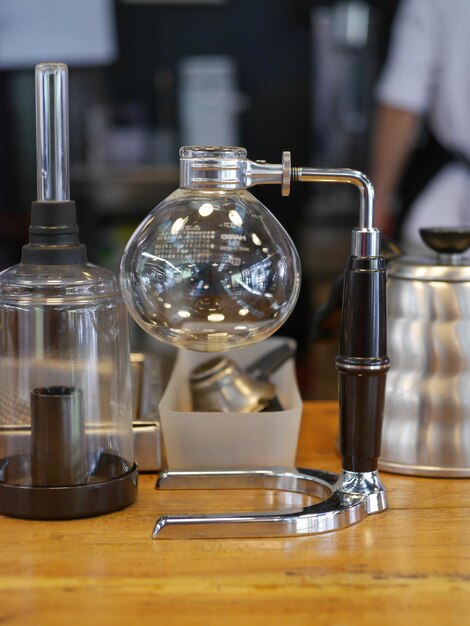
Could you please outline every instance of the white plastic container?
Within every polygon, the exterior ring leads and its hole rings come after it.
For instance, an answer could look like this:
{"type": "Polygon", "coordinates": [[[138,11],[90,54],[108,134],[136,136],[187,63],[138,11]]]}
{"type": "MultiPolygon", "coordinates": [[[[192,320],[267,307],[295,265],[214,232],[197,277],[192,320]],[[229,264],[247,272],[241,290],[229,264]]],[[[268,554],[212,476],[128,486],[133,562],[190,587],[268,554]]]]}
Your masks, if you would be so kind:
{"type": "MultiPolygon", "coordinates": [[[[288,361],[272,376],[283,411],[251,413],[196,413],[191,411],[191,397],[189,385],[189,376],[192,368],[217,354],[198,353],[180,348],[172,374],[159,406],[162,430],[166,453],[168,469],[236,469],[273,466],[294,466],[302,411],[302,402],[297,383],[293,358],[288,361]]],[[[257,344],[238,350],[223,353],[242,367],[246,367],[265,353],[285,342],[285,338],[273,337],[257,344]]],[[[287,340],[295,345],[294,340],[287,340]]]]}

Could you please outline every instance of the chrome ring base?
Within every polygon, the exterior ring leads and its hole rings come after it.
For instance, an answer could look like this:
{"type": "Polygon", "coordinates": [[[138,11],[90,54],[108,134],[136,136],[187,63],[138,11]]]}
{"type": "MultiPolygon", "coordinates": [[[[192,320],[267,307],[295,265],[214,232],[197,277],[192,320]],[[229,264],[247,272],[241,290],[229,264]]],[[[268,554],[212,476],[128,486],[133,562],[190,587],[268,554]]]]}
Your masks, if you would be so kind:
{"type": "Polygon", "coordinates": [[[387,508],[386,493],[380,481],[377,471],[362,473],[343,470],[340,475],[316,470],[289,468],[263,468],[248,470],[170,470],[162,472],[155,486],[159,489],[259,489],[291,491],[322,498],[323,502],[297,509],[271,512],[239,513],[212,515],[164,515],[157,520],[153,533],[153,539],[198,538],[224,537],[228,538],[293,536],[327,532],[341,529],[361,521],[365,516],[383,511],[387,508]]]}

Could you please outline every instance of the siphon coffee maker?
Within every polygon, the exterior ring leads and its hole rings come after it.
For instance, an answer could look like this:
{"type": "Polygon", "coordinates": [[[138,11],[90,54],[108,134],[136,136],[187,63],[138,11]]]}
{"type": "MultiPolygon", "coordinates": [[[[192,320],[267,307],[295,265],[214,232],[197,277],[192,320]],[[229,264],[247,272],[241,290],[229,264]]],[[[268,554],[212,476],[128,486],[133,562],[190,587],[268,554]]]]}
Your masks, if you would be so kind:
{"type": "Polygon", "coordinates": [[[97,515],[122,508],[134,502],[137,486],[137,468],[133,460],[131,387],[127,313],[115,278],[110,272],[87,262],[86,247],[79,242],[74,202],[70,201],[68,131],[68,73],[66,64],[46,63],[36,66],[37,201],[32,203],[30,242],[23,247],[21,263],[0,273],[0,514],[38,519],[64,519],[97,515]]]}
{"type": "Polygon", "coordinates": [[[247,189],[262,184],[280,184],[284,195],[289,195],[291,182],[330,182],[353,184],[360,192],[359,226],[352,231],[352,248],[345,273],[341,340],[336,365],[339,376],[341,475],[305,469],[271,467],[241,470],[167,470],[160,475],[157,485],[159,489],[261,488],[297,491],[323,498],[321,503],[298,510],[258,513],[235,513],[223,515],[164,515],[156,522],[154,538],[230,536],[234,537],[295,535],[335,530],[357,522],[366,515],[386,509],[386,494],[378,476],[377,464],[379,455],[386,372],[389,366],[386,350],[385,263],[380,254],[380,233],[373,225],[374,193],[371,183],[361,172],[345,169],[332,170],[292,167],[289,153],[284,153],[281,165],[248,160],[244,148],[212,147],[185,147],[180,150],[180,188],[155,208],[141,224],[128,243],[121,264],[121,285],[125,301],[132,316],[148,332],[156,338],[175,345],[201,351],[221,351],[250,344],[265,338],[279,328],[295,305],[300,285],[300,264],[292,241],[277,220],[247,189]]]}

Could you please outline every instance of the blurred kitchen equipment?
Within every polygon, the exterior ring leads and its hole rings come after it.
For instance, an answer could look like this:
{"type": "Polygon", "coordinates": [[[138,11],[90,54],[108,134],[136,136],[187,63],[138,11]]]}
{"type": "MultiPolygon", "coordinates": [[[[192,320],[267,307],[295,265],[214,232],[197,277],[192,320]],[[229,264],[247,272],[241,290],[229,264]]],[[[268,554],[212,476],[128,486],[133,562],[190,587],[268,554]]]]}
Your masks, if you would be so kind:
{"type": "MultiPolygon", "coordinates": [[[[352,231],[352,249],[346,270],[340,351],[336,364],[339,375],[342,472],[340,476],[324,472],[266,468],[266,472],[250,471],[169,471],[162,474],[158,483],[159,488],[264,487],[313,491],[321,496],[330,495],[326,502],[296,511],[252,514],[163,516],[156,523],[154,537],[201,536],[270,536],[310,533],[338,529],[386,508],[386,497],[377,472],[386,373],[389,365],[386,351],[385,262],[379,252],[380,234],[373,225],[374,191],[369,180],[359,171],[291,167],[290,153],[284,153],[282,164],[249,161],[243,148],[187,147],[181,149],[181,188],[155,208],[139,227],[127,245],[121,265],[121,285],[127,306],[138,323],[151,334],[165,341],[203,351],[249,345],[273,333],[284,321],[296,301],[299,279],[298,257],[288,236],[265,207],[246,191],[248,187],[262,183],[281,184],[284,196],[289,194],[291,181],[351,183],[360,190],[360,225],[352,231]]],[[[176,397],[178,381],[174,381],[171,389],[176,397]]],[[[163,433],[166,440],[161,399],[163,433]]]]}
{"type": "Polygon", "coordinates": [[[368,134],[373,104],[373,89],[379,63],[379,44],[378,15],[380,9],[362,0],[336,0],[327,4],[315,6],[311,12],[311,59],[312,75],[311,79],[313,147],[313,158],[322,164],[338,165],[345,162],[354,162],[363,166],[367,165],[370,139],[368,134]]]}
{"type": "MultiPolygon", "coordinates": [[[[312,3],[310,14],[310,40],[311,44],[310,73],[310,159],[317,167],[340,168],[348,164],[356,169],[367,171],[370,159],[370,124],[374,101],[374,86],[381,57],[381,44],[386,38],[383,25],[388,22],[380,17],[386,12],[386,3],[357,0],[335,0],[312,3]]],[[[325,291],[335,275],[343,271],[343,261],[348,254],[351,228],[355,225],[356,194],[352,188],[322,185],[312,191],[311,198],[304,211],[306,218],[301,228],[299,246],[303,263],[303,273],[311,285],[311,297],[316,307],[323,299],[325,291]]],[[[334,393],[334,383],[322,368],[316,373],[320,386],[324,380],[334,393]]],[[[314,362],[325,358],[325,348],[313,346],[314,362]]]]}
{"type": "Polygon", "coordinates": [[[387,471],[405,474],[447,477],[470,477],[470,258],[463,255],[470,246],[470,228],[456,229],[430,228],[420,231],[423,239],[437,254],[426,257],[401,256],[391,261],[388,270],[388,295],[389,309],[388,324],[390,357],[392,365],[387,382],[380,467],[387,471]]]}
{"type": "Polygon", "coordinates": [[[194,411],[251,412],[259,411],[268,408],[272,410],[283,410],[275,394],[275,386],[268,382],[270,375],[274,372],[288,359],[295,355],[295,350],[288,342],[267,353],[243,370],[232,360],[226,357],[215,358],[198,365],[190,374],[190,385],[194,411]]]}
{"type": "Polygon", "coordinates": [[[67,65],[58,63],[44,63],[36,66],[37,147],[38,201],[33,203],[29,245],[24,246],[21,263],[0,274],[0,499],[0,513],[12,516],[41,519],[63,519],[96,515],[123,508],[135,501],[138,469],[133,461],[131,384],[127,314],[114,276],[106,270],[87,263],[86,248],[79,243],[74,202],[69,200],[68,85],[67,65]]]}
{"type": "Polygon", "coordinates": [[[163,392],[163,376],[161,360],[155,354],[148,353],[132,353],[131,358],[133,417],[132,425],[133,429],[134,459],[140,472],[145,471],[154,472],[160,470],[162,466],[162,443],[160,419],[158,406],[163,392]]]}
{"type": "Polygon", "coordinates": [[[181,144],[195,146],[200,145],[233,146],[239,145],[239,128],[238,117],[241,109],[242,97],[238,90],[237,83],[237,70],[235,58],[219,55],[202,55],[183,58],[178,66],[179,96],[180,137],[181,144]]]}
{"type": "Polygon", "coordinates": [[[118,55],[117,36],[115,21],[115,8],[112,0],[83,0],[79,3],[48,0],[38,3],[34,0],[22,0],[18,2],[0,2],[0,39],[2,43],[0,50],[0,69],[28,69],[41,58],[63,59],[70,66],[93,66],[113,63],[118,55]]]}

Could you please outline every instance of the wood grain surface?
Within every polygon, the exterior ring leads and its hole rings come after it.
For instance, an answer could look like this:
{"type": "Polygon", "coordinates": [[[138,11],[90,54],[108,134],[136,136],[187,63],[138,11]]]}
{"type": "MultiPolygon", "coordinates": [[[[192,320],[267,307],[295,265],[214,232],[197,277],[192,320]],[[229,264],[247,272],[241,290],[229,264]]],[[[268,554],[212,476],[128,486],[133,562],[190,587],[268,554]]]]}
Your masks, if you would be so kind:
{"type": "MultiPolygon", "coordinates": [[[[303,496],[269,492],[175,492],[154,490],[155,475],[141,475],[137,503],[123,511],[92,519],[62,522],[23,521],[0,517],[0,625],[140,625],[248,625],[252,624],[335,625],[470,625],[470,480],[402,477],[382,473],[382,480],[388,489],[390,509],[383,514],[372,516],[355,526],[333,533],[295,538],[228,540],[151,540],[151,532],[158,514],[182,512],[212,512],[278,508],[304,502],[303,496]]],[[[335,450],[337,415],[335,403],[305,403],[297,465],[337,471],[341,468],[335,450]]]]}

